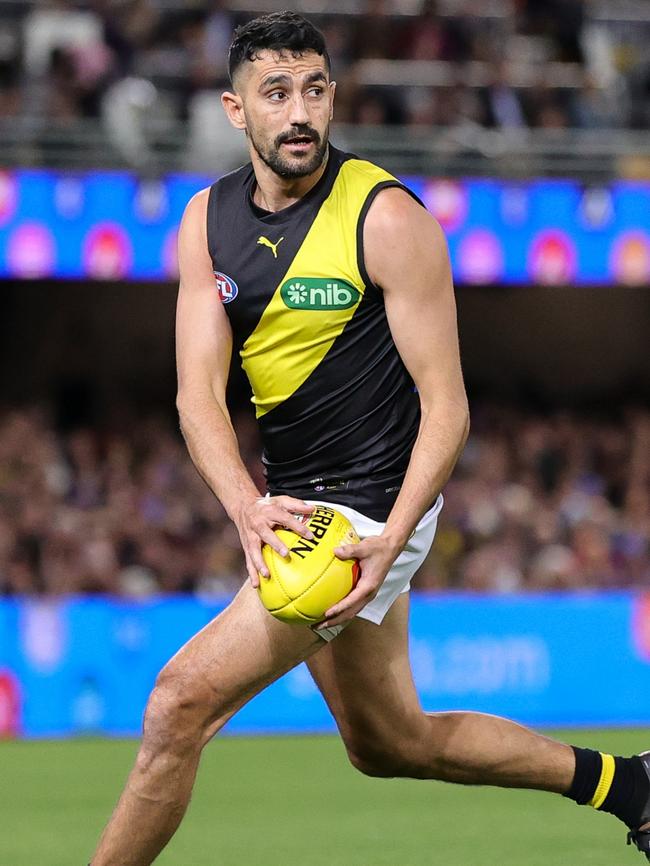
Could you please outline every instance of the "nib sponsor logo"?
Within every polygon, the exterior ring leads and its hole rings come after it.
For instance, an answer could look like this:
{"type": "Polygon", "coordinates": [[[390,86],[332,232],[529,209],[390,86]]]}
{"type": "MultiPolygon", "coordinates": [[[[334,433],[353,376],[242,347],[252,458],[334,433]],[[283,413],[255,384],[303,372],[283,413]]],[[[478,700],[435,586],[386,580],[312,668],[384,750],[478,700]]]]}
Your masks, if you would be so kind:
{"type": "Polygon", "coordinates": [[[330,278],[303,278],[299,277],[286,280],[281,287],[280,294],[286,306],[292,309],[315,310],[328,310],[347,309],[356,305],[360,298],[360,293],[355,287],[343,280],[338,280],[330,278]]]}

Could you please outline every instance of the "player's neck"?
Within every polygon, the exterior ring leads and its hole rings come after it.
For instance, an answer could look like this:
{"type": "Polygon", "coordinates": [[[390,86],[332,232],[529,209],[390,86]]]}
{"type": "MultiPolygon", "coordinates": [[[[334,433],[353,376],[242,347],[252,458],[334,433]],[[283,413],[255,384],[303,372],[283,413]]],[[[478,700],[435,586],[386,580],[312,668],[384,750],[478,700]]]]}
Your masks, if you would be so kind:
{"type": "Polygon", "coordinates": [[[261,208],[270,212],[276,212],[290,206],[304,197],[315,184],[320,180],[326,169],[329,156],[329,147],[328,153],[320,166],[312,174],[298,178],[282,178],[261,160],[257,154],[252,153],[252,161],[256,180],[256,184],[252,196],[254,204],[261,208]]]}

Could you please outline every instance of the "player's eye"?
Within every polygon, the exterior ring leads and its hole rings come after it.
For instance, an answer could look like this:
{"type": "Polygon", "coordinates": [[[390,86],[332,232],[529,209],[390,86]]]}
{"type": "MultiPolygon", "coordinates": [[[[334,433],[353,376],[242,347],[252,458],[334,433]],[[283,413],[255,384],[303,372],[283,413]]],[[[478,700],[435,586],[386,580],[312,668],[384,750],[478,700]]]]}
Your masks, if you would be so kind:
{"type": "Polygon", "coordinates": [[[284,99],[285,95],[283,91],[274,91],[268,94],[268,98],[273,101],[281,101],[284,99]]]}
{"type": "Polygon", "coordinates": [[[320,97],[324,92],[324,88],[317,86],[318,87],[313,87],[308,90],[308,94],[309,94],[316,97],[320,97]]]}

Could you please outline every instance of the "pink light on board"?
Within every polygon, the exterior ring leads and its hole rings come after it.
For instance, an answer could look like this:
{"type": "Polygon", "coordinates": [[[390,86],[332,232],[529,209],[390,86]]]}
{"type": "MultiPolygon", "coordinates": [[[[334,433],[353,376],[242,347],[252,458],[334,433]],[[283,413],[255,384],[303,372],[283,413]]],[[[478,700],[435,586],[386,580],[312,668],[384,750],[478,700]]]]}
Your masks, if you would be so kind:
{"type": "Polygon", "coordinates": [[[7,247],[7,263],[10,273],[20,278],[35,279],[49,276],[54,272],[56,259],[56,243],[53,235],[46,225],[35,221],[30,221],[19,225],[10,235],[7,247]]]}
{"type": "Polygon", "coordinates": [[[503,249],[500,241],[494,233],[485,229],[476,229],[468,234],[461,242],[458,249],[458,274],[461,281],[470,284],[483,285],[496,283],[502,278],[504,265],[503,249]]]}
{"type": "Polygon", "coordinates": [[[18,679],[10,669],[0,669],[0,738],[11,738],[17,736],[21,729],[21,692],[18,679]]]}
{"type": "Polygon", "coordinates": [[[121,278],[127,275],[132,263],[132,249],[130,239],[122,227],[114,223],[105,222],[95,225],[88,233],[84,241],[82,258],[85,271],[88,276],[97,279],[112,279],[121,278]]]}
{"type": "Polygon", "coordinates": [[[0,227],[8,224],[15,214],[18,198],[18,189],[17,182],[13,174],[7,171],[0,171],[0,227]]]}
{"type": "Polygon", "coordinates": [[[634,598],[633,604],[631,625],[632,637],[634,648],[638,657],[645,661],[650,663],[650,594],[646,593],[634,598]]]}
{"type": "Polygon", "coordinates": [[[528,270],[531,277],[535,282],[545,285],[560,285],[573,281],[576,272],[577,258],[575,248],[570,238],[565,233],[558,230],[548,230],[540,233],[535,237],[530,248],[528,260],[528,270]]]}
{"type": "Polygon", "coordinates": [[[177,245],[178,247],[178,228],[173,228],[168,233],[164,241],[162,249],[161,262],[164,274],[171,279],[177,279],[179,275],[178,254],[177,245]]]}
{"type": "Polygon", "coordinates": [[[423,193],[423,201],[430,213],[435,217],[446,232],[452,233],[460,228],[465,222],[468,210],[468,203],[466,190],[461,183],[447,180],[434,180],[426,183],[423,193]]]}

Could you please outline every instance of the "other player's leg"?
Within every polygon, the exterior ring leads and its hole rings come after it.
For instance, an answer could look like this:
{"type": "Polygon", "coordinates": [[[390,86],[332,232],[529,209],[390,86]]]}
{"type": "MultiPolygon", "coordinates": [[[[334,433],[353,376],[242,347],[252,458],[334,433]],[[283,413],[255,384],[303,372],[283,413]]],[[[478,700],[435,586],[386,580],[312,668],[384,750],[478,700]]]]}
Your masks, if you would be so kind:
{"type": "Polygon", "coordinates": [[[638,827],[650,804],[650,783],[643,762],[637,757],[615,759],[590,750],[581,750],[545,737],[505,718],[470,712],[425,713],[421,708],[412,677],[408,655],[408,597],[405,593],[394,603],[379,627],[359,618],[307,663],[334,715],[352,763],[364,773],[375,776],[403,776],[460,783],[537,789],[555,792],[613,813],[631,827],[638,827]]]}
{"type": "Polygon", "coordinates": [[[142,743],[135,764],[116,808],[104,832],[92,861],[92,866],[149,866],[176,830],[188,805],[202,748],[236,711],[264,687],[324,645],[323,640],[307,628],[298,628],[278,622],[265,611],[248,581],[230,606],[187,643],[165,667],[159,676],[146,710],[142,743]]]}

